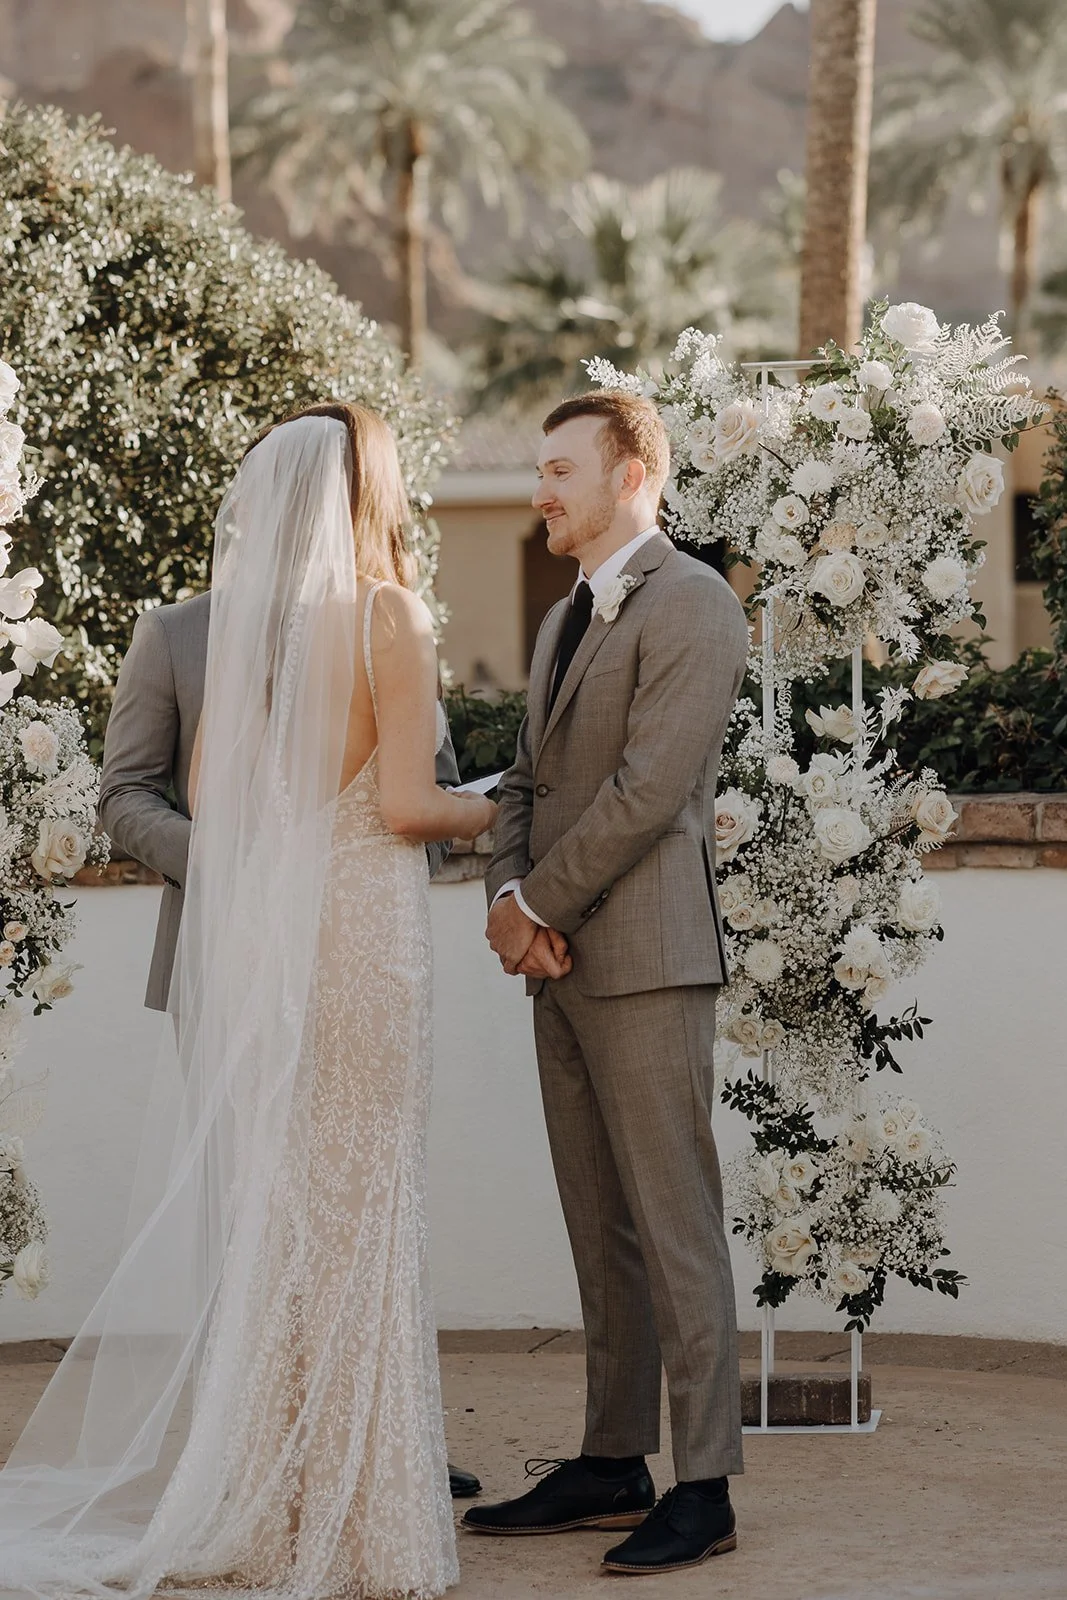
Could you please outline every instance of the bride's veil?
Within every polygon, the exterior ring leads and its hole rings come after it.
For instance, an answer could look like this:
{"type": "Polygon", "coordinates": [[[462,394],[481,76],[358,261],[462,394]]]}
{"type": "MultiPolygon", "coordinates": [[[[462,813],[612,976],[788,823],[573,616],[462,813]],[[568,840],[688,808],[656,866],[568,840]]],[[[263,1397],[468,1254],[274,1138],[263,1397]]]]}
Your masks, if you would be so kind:
{"type": "MultiPolygon", "coordinates": [[[[79,1592],[147,1594],[195,1542],[196,1493],[177,1492],[171,1467],[184,1439],[183,1420],[212,1323],[212,1373],[240,1370],[241,1350],[214,1347],[240,1327],[240,1318],[217,1317],[221,1264],[227,1258],[226,1300],[238,1302],[255,1264],[313,1018],[317,946],[335,798],[339,790],[356,651],[356,563],[350,500],[348,429],[338,419],[309,415],[276,427],[245,457],[217,518],[200,772],[172,1003],[178,1026],[154,1078],[124,1248],[119,1265],[54,1376],[0,1477],[0,1590],[48,1594],[79,1592]]],[[[213,1439],[200,1439],[198,1471],[211,1480],[213,1439]]],[[[211,1419],[210,1397],[196,1411],[211,1419]]]]}

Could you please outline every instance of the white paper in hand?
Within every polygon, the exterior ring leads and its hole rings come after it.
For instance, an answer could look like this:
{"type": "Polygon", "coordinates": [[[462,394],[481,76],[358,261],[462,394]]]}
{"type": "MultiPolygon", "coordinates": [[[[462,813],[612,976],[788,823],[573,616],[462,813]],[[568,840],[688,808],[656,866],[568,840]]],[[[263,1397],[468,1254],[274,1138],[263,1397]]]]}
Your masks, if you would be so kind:
{"type": "Polygon", "coordinates": [[[486,795],[491,793],[498,785],[504,774],[503,770],[495,774],[475,780],[457,787],[453,792],[459,794],[469,794],[486,795]]]}

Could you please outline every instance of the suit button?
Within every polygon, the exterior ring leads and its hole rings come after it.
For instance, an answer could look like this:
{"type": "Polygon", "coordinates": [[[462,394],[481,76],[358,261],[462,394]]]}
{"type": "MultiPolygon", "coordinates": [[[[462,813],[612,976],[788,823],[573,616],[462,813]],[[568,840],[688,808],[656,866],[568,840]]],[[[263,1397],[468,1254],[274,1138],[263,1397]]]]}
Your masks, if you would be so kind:
{"type": "Polygon", "coordinates": [[[551,791],[549,786],[543,783],[536,785],[535,794],[539,797],[546,797],[551,791]]]}

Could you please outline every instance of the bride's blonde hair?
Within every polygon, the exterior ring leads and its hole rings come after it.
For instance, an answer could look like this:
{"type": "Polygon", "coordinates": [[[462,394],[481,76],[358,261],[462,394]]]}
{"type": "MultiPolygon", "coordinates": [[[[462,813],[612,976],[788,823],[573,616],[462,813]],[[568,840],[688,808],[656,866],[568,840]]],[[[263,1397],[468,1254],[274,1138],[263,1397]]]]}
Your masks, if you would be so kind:
{"type": "Polygon", "coordinates": [[[350,458],[350,500],[356,551],[357,572],[362,576],[388,580],[410,588],[415,578],[415,562],[406,545],[406,531],[411,521],[410,505],[402,476],[393,432],[381,417],[364,407],[349,402],[328,402],[307,406],[263,430],[250,445],[246,455],[276,428],[304,417],[321,416],[340,421],[347,430],[350,458]]]}

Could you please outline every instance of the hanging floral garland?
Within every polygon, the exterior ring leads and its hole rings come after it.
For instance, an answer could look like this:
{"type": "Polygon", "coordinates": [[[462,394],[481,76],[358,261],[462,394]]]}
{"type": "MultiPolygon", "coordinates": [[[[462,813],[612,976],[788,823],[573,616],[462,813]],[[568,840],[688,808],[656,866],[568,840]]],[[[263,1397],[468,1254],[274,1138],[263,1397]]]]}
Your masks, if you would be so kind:
{"type": "MultiPolygon", "coordinates": [[[[686,329],[663,379],[621,373],[602,360],[588,364],[594,383],[654,395],[672,437],[673,475],[665,496],[667,529],[697,544],[721,540],[758,570],[751,608],[774,606],[773,715],[762,717],[750,700],[739,701],[724,749],[716,807],[720,894],[732,980],[719,999],[719,1034],[732,1058],[762,1058],[773,1070],[728,1082],[723,1096],[753,1123],[753,1149],[727,1172],[737,1231],[752,1244],[765,1268],[755,1294],[760,1304],[779,1305],[798,1288],[816,1294],[847,1315],[849,1328],[868,1325],[891,1275],[956,1296],[963,1278],[938,1263],[947,1255],[940,1201],[955,1169],[914,1101],[869,1100],[870,1071],[897,1070],[893,1042],[924,1035],[915,1006],[884,1019],[875,1010],[894,982],[913,975],[942,933],[938,890],[923,875],[921,857],[949,834],[956,815],[934,772],[907,774],[898,768],[890,732],[909,697],[940,698],[964,682],[949,630],[976,613],[970,590],[982,560],[974,520],[994,508],[1004,488],[997,443],[1009,448],[1043,413],[994,318],[979,328],[942,326],[925,306],[882,304],[854,355],[829,345],[798,382],[791,372],[755,393],[750,374],[718,359],[715,338],[686,329]],[[790,714],[790,683],[815,679],[873,635],[896,661],[915,664],[911,687],[884,691],[875,709],[827,706],[806,715],[818,747],[804,766],[798,761],[790,714]]],[[[755,650],[749,670],[759,680],[764,658],[755,650]]]]}

